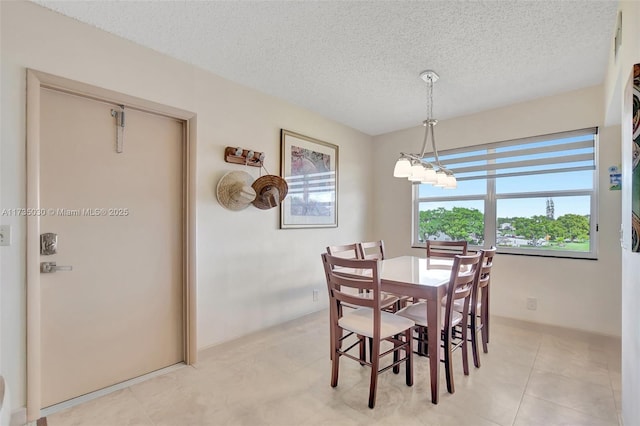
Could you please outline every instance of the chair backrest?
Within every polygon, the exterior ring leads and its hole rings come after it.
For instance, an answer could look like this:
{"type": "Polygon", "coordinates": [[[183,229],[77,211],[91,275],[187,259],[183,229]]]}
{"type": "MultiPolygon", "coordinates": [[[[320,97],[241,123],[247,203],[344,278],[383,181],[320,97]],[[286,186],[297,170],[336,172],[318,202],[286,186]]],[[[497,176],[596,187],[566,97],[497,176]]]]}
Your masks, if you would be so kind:
{"type": "Polygon", "coordinates": [[[496,247],[490,247],[492,248],[480,250],[483,254],[481,261],[481,265],[478,269],[478,288],[483,288],[488,286],[490,281],[490,275],[494,257],[496,252],[496,247]]]}
{"type": "Polygon", "coordinates": [[[329,246],[325,249],[329,255],[343,258],[352,259],[360,259],[360,249],[358,243],[353,243],[352,244],[338,245],[329,246]]]}
{"type": "Polygon", "coordinates": [[[335,321],[340,317],[343,304],[352,307],[361,307],[372,308],[374,313],[374,330],[379,330],[381,307],[379,265],[378,260],[349,259],[333,256],[323,253],[322,260],[325,273],[329,297],[331,316],[335,321]],[[352,268],[357,269],[364,275],[356,277],[339,273],[339,268],[352,268]],[[371,297],[362,297],[361,293],[371,292],[371,297]],[[353,293],[353,289],[357,289],[357,293],[353,293]]]}
{"type": "Polygon", "coordinates": [[[377,240],[379,241],[365,242],[358,243],[360,251],[360,258],[364,259],[385,260],[385,251],[384,244],[383,240],[377,240]]]}
{"type": "Polygon", "coordinates": [[[493,263],[493,259],[496,252],[496,247],[490,247],[492,248],[480,250],[481,256],[479,265],[476,271],[470,304],[470,308],[469,308],[471,315],[475,316],[477,313],[479,299],[486,288],[489,284],[490,280],[490,274],[493,263]]]}
{"type": "Polygon", "coordinates": [[[467,249],[468,245],[467,241],[441,241],[427,240],[426,244],[427,252],[427,257],[453,258],[457,255],[467,255],[467,249]]]}
{"type": "Polygon", "coordinates": [[[463,305],[463,317],[465,321],[468,314],[471,296],[474,286],[478,268],[480,267],[481,251],[474,254],[465,256],[459,255],[454,256],[454,261],[447,290],[447,297],[445,311],[445,322],[444,326],[445,330],[450,329],[452,319],[453,307],[455,300],[465,299],[463,305]]]}

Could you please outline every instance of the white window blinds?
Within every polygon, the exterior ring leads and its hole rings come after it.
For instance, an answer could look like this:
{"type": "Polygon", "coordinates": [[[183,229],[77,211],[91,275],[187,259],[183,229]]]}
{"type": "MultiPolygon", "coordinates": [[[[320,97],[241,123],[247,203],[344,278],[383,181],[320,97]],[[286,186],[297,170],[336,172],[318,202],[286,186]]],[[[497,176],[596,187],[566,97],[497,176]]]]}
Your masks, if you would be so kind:
{"type": "MultiPolygon", "coordinates": [[[[595,145],[598,127],[539,136],[522,139],[498,142],[489,144],[439,152],[440,161],[455,174],[458,181],[543,174],[588,170],[595,170],[595,145]]],[[[424,159],[433,163],[434,159],[429,153],[424,159]]]]}

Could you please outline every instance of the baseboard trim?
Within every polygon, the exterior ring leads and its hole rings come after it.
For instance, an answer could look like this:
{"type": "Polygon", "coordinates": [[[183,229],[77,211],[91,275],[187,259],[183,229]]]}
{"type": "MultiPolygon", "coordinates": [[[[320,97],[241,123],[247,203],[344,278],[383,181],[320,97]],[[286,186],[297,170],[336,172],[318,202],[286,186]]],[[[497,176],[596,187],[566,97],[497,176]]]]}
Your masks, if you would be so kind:
{"type": "MultiPolygon", "coordinates": [[[[92,400],[114,392],[145,381],[158,376],[163,375],[181,368],[185,367],[186,363],[180,363],[160,369],[144,375],[122,382],[116,384],[75,398],[41,409],[41,417],[46,417],[60,411],[92,400]]],[[[25,411],[25,422],[26,420],[26,409],[25,411]]]]}

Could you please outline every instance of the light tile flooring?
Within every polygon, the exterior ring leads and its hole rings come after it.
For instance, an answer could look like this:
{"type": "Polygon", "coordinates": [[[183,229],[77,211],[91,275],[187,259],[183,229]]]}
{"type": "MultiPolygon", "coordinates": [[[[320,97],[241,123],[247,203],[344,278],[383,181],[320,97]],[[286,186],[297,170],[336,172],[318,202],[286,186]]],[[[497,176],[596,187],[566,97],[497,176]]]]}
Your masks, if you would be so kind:
{"type": "Polygon", "coordinates": [[[481,354],[481,369],[471,367],[470,376],[463,376],[459,352],[454,354],[456,394],[447,394],[443,367],[439,405],[430,404],[428,362],[426,358],[416,357],[414,387],[404,385],[404,374],[394,375],[390,370],[380,376],[376,407],[372,410],[367,407],[369,370],[346,358],[341,361],[340,380],[337,388],[330,388],[330,366],[328,344],[328,314],[325,310],[251,336],[202,351],[198,365],[184,367],[167,374],[51,415],[47,419],[49,426],[82,425],[173,425],[426,425],[479,426],[618,425],[620,405],[620,340],[493,317],[489,354],[481,354]]]}

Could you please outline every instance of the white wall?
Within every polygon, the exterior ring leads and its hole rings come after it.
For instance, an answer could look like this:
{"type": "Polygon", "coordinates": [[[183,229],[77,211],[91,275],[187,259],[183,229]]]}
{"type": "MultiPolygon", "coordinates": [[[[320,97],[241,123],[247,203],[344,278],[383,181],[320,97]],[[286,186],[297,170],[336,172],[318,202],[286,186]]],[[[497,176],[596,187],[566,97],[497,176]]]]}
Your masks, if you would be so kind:
{"type": "MultiPolygon", "coordinates": [[[[0,249],[0,324],[4,323],[2,304],[3,283],[2,266],[2,255],[3,251],[0,249]]],[[[2,351],[0,346],[0,377],[3,373],[2,362],[2,351]]],[[[4,378],[2,378],[4,391],[3,390],[3,394],[8,394],[9,390],[7,386],[4,382],[4,378]]],[[[2,177],[0,172],[0,201],[2,198],[2,177]]],[[[0,89],[2,86],[2,67],[0,67],[0,89]]],[[[3,340],[2,328],[0,325],[0,342],[4,341],[3,340]]],[[[2,147],[0,144],[0,165],[2,162],[2,147]]],[[[2,21],[2,8],[0,8],[0,24],[2,21]]],[[[0,118],[2,115],[2,104],[0,101],[0,118]]],[[[0,425],[3,419],[0,413],[0,425]]],[[[4,221],[0,220],[0,224],[4,224],[4,221]]],[[[2,406],[2,402],[0,400],[0,407],[2,406]]],[[[1,35],[0,37],[0,47],[1,45],[1,35]]],[[[0,133],[0,137],[2,136],[0,133]]]]}
{"type": "MultiPolygon", "coordinates": [[[[600,176],[598,260],[557,259],[498,254],[492,278],[492,313],[497,315],[620,336],[620,250],[618,233],[620,225],[620,191],[608,191],[607,167],[620,163],[619,127],[601,128],[599,150],[600,176]],[[526,300],[529,296],[538,298],[538,309],[534,311],[526,310],[526,300]]],[[[602,125],[604,100],[601,86],[528,102],[464,117],[441,121],[435,128],[437,145],[441,150],[602,125]]],[[[375,137],[375,164],[377,171],[374,182],[379,194],[385,195],[374,200],[377,214],[373,229],[383,238],[391,254],[423,254],[424,249],[411,249],[411,185],[404,179],[393,178],[392,170],[400,151],[413,152],[421,147],[423,126],[375,137]]]]}
{"type": "MultiPolygon", "coordinates": [[[[5,380],[3,375],[4,370],[2,360],[2,349],[0,346],[0,382],[2,382],[2,396],[0,396],[0,426],[8,423],[11,412],[11,408],[6,405],[11,405],[10,401],[10,397],[12,389],[9,389],[8,384],[5,380]]],[[[0,247],[0,324],[4,323],[3,311],[2,307],[4,282],[2,271],[2,265],[3,251],[0,247]]],[[[2,177],[0,172],[0,201],[2,198],[2,177]]],[[[0,325],[0,342],[3,342],[3,335],[2,328],[0,325]]],[[[2,87],[2,67],[0,67],[0,87],[2,87]]],[[[3,150],[0,144],[0,165],[3,157],[2,152],[3,150]]],[[[2,9],[0,6],[0,22],[2,22],[2,9]]],[[[2,104],[0,101],[0,118],[2,115],[2,104]]],[[[0,218],[0,224],[4,224],[4,220],[0,218]]]]}
{"type": "Polygon", "coordinates": [[[633,64],[640,63],[640,2],[623,1],[618,8],[622,11],[623,21],[622,43],[616,59],[611,51],[606,82],[606,94],[608,102],[607,121],[616,122],[622,121],[622,168],[623,172],[622,193],[622,219],[624,242],[622,253],[622,416],[624,425],[629,426],[637,424],[640,420],[640,356],[640,311],[637,306],[640,299],[640,253],[630,252],[631,218],[631,197],[632,193],[631,166],[632,162],[631,115],[632,111],[631,100],[624,94],[630,82],[633,64]]]}
{"type": "MultiPolygon", "coordinates": [[[[2,1],[1,6],[2,91],[1,96],[1,208],[25,207],[25,88],[26,67],[35,69],[197,113],[197,234],[198,348],[219,343],[327,307],[320,256],[326,245],[350,242],[366,238],[371,231],[369,190],[373,170],[369,167],[371,137],[272,97],[267,96],[29,3],[2,1]],[[220,177],[228,170],[246,170],[243,166],[224,163],[224,147],[238,145],[266,153],[265,167],[273,174],[279,174],[280,154],[279,132],[281,127],[339,145],[339,229],[278,230],[279,212],[275,209],[265,211],[252,208],[237,213],[222,209],[215,197],[215,186],[220,177]],[[320,288],[321,302],[312,302],[312,289],[320,288]]],[[[14,226],[14,245],[2,248],[1,267],[2,281],[1,370],[13,391],[13,409],[25,406],[25,218],[3,216],[2,223],[14,226]]],[[[250,168],[249,173],[258,178],[258,168],[250,168]]]]}

